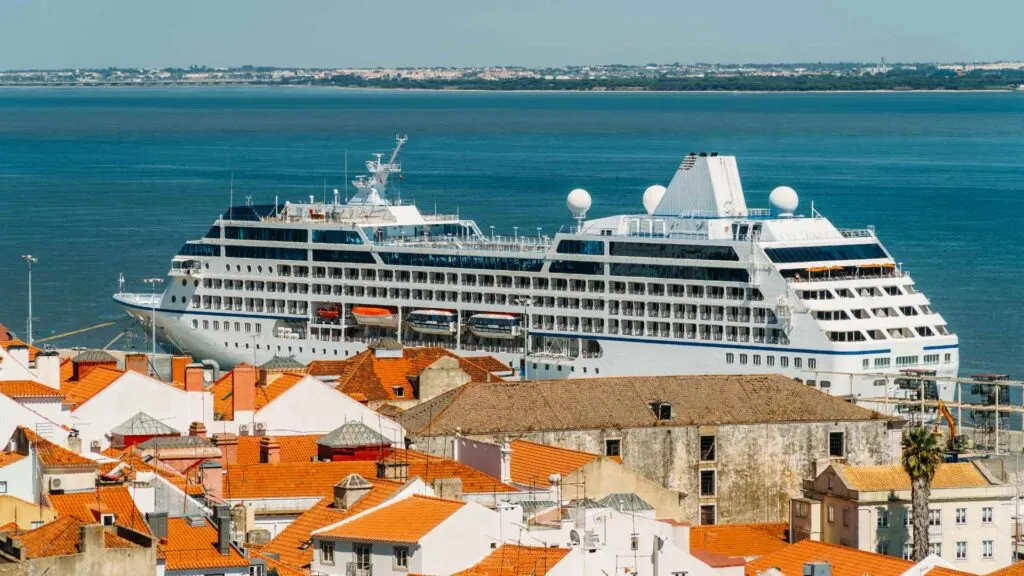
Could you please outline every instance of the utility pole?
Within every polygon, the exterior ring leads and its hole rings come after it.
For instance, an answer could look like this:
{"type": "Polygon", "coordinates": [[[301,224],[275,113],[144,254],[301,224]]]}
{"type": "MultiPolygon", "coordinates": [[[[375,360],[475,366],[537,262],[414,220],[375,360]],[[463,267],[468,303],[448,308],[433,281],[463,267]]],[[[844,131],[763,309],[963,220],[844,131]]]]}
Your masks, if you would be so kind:
{"type": "Polygon", "coordinates": [[[21,256],[21,259],[26,262],[28,269],[28,305],[27,328],[27,339],[30,346],[33,342],[33,321],[32,298],[32,265],[39,261],[35,256],[25,254],[21,256]]]}
{"type": "Polygon", "coordinates": [[[151,340],[152,350],[150,363],[155,376],[157,374],[156,365],[156,315],[155,317],[157,300],[156,285],[164,283],[162,278],[148,278],[143,281],[151,286],[151,340]]]}

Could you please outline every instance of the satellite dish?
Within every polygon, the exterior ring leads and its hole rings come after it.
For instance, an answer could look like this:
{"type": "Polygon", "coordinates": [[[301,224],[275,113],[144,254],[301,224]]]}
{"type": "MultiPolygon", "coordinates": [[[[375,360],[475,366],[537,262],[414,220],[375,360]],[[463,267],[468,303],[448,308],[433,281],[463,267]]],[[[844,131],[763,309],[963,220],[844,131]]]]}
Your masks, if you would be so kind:
{"type": "Polygon", "coordinates": [[[581,542],[581,539],[578,533],[575,529],[571,529],[569,535],[570,541],[572,546],[579,546],[581,542]]]}
{"type": "Polygon", "coordinates": [[[579,218],[585,217],[586,213],[590,208],[592,204],[592,199],[589,193],[580,187],[571,191],[567,197],[567,207],[574,217],[579,218]]]}
{"type": "Polygon", "coordinates": [[[652,185],[645,190],[642,201],[645,209],[648,215],[652,215],[667,191],[667,187],[660,185],[652,185]]]}
{"type": "Polygon", "coordinates": [[[792,217],[798,206],[799,201],[798,196],[795,190],[788,186],[780,186],[773,189],[769,196],[769,202],[773,210],[781,217],[792,217]]]}

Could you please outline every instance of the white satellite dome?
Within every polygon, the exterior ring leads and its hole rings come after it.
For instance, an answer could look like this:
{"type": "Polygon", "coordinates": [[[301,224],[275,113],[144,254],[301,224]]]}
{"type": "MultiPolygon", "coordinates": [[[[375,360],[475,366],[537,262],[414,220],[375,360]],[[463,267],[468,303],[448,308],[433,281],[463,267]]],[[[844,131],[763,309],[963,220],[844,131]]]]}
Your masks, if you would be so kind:
{"type": "Polygon", "coordinates": [[[592,204],[592,199],[589,193],[583,189],[579,188],[571,191],[567,197],[567,205],[568,209],[574,216],[579,217],[585,216],[586,213],[590,208],[592,204]]]}
{"type": "Polygon", "coordinates": [[[795,190],[788,186],[779,186],[772,190],[769,197],[769,202],[773,210],[781,216],[792,216],[798,207],[799,199],[795,190]]]}
{"type": "Polygon", "coordinates": [[[667,187],[660,185],[652,185],[646,189],[643,195],[643,205],[648,215],[652,215],[667,191],[667,187]]]}

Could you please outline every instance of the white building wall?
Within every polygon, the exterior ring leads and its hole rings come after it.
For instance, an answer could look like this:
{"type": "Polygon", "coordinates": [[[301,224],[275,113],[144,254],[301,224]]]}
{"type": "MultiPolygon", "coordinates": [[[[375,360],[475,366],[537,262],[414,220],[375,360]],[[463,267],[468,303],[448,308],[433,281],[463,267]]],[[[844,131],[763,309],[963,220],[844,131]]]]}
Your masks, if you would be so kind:
{"type": "Polygon", "coordinates": [[[72,412],[71,426],[79,430],[83,452],[88,452],[93,441],[99,441],[102,450],[110,446],[108,434],[115,427],[141,411],[183,433],[187,433],[190,424],[195,421],[202,421],[204,412],[212,414],[212,400],[209,393],[188,392],[135,372],[127,372],[72,412]]]}
{"type": "Polygon", "coordinates": [[[18,426],[23,426],[35,431],[54,443],[64,446],[66,442],[66,434],[60,429],[61,421],[48,418],[44,415],[35,411],[7,396],[0,394],[0,442],[6,443],[10,440],[18,426]]]}
{"type": "Polygon", "coordinates": [[[451,574],[471,567],[490,553],[492,543],[500,545],[500,516],[498,512],[471,502],[461,508],[419,541],[424,552],[420,574],[451,574]]]}
{"type": "Polygon", "coordinates": [[[0,467],[0,482],[6,482],[6,493],[28,502],[39,503],[41,479],[32,457],[25,457],[6,466],[0,467]]]}
{"type": "Polygon", "coordinates": [[[35,376],[28,366],[27,355],[22,362],[17,356],[19,355],[13,355],[5,349],[0,346],[0,359],[3,359],[0,363],[0,380],[6,381],[13,380],[34,380],[35,376]]]}

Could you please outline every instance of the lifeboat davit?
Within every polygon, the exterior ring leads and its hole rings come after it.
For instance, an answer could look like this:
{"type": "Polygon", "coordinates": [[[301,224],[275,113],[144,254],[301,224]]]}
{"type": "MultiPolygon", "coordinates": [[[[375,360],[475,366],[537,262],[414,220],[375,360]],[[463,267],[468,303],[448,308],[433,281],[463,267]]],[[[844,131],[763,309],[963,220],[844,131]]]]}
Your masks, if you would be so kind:
{"type": "Polygon", "coordinates": [[[386,307],[360,306],[356,306],[352,308],[352,315],[356,323],[360,325],[394,328],[398,327],[398,317],[395,309],[386,307]]]}
{"type": "Polygon", "coordinates": [[[482,338],[505,339],[511,339],[516,338],[519,334],[519,326],[520,320],[516,315],[508,314],[485,313],[481,314],[475,314],[468,319],[467,325],[471,333],[482,338]]]}
{"type": "Polygon", "coordinates": [[[317,311],[318,316],[323,319],[336,320],[340,317],[341,314],[340,307],[336,304],[331,307],[322,308],[317,311]]]}
{"type": "Polygon", "coordinates": [[[431,309],[413,310],[406,318],[406,325],[417,333],[430,334],[450,335],[456,333],[456,325],[458,317],[457,313],[452,311],[431,309]]]}

